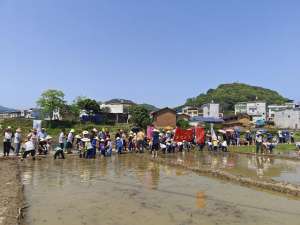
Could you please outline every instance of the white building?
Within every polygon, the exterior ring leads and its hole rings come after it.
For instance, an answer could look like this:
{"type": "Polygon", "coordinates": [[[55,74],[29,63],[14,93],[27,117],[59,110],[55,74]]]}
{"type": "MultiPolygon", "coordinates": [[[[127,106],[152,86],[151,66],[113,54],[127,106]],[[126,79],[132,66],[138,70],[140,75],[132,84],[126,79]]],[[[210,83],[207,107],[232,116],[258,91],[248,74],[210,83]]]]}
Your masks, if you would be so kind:
{"type": "Polygon", "coordinates": [[[298,108],[293,108],[291,109],[287,109],[281,110],[274,112],[274,123],[277,128],[284,129],[299,129],[300,127],[300,109],[298,108]]]}
{"type": "Polygon", "coordinates": [[[101,110],[102,109],[106,109],[105,108],[109,109],[109,112],[115,114],[128,114],[129,112],[129,107],[137,104],[129,100],[121,99],[113,99],[109,101],[108,101],[103,104],[100,105],[101,110]]]}
{"type": "Polygon", "coordinates": [[[187,106],[183,108],[182,109],[182,113],[190,116],[191,117],[199,116],[200,114],[200,108],[192,106],[187,106]]]}
{"type": "Polygon", "coordinates": [[[246,114],[253,117],[253,122],[255,122],[258,120],[266,120],[267,116],[266,107],[266,102],[240,102],[242,103],[237,103],[235,106],[235,114],[246,114]]]}
{"type": "Polygon", "coordinates": [[[6,111],[0,112],[0,119],[4,119],[15,118],[20,118],[21,116],[21,111],[15,110],[17,111],[6,111]]]}
{"type": "Polygon", "coordinates": [[[216,103],[207,103],[209,104],[205,104],[201,107],[203,111],[203,117],[209,117],[216,118],[220,118],[220,105],[216,103]]]}
{"type": "Polygon", "coordinates": [[[298,108],[299,106],[297,104],[293,103],[287,103],[283,105],[269,105],[268,108],[268,120],[270,121],[274,121],[275,113],[278,111],[282,111],[282,110],[298,108]]]}

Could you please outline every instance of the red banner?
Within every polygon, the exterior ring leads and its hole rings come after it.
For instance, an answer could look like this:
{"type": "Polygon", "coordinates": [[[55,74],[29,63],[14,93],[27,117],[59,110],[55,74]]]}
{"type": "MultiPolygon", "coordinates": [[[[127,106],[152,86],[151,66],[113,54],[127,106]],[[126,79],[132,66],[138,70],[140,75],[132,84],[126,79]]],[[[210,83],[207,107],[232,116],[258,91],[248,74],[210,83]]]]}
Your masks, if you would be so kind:
{"type": "Polygon", "coordinates": [[[188,142],[192,142],[193,140],[193,130],[191,129],[187,130],[179,129],[181,128],[176,128],[175,134],[174,137],[174,141],[177,142],[183,142],[184,140],[188,142]]]}
{"type": "Polygon", "coordinates": [[[200,127],[196,127],[198,128],[195,128],[196,144],[204,144],[205,142],[205,132],[204,128],[200,127]]]}

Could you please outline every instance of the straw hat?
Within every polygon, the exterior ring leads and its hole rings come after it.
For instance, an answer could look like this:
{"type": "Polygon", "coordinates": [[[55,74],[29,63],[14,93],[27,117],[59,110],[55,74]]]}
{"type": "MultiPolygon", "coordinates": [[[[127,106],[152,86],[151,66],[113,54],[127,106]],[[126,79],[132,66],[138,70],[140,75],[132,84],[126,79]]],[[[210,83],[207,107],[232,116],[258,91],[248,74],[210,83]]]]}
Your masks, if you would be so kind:
{"type": "Polygon", "coordinates": [[[99,131],[95,128],[94,127],[92,131],[96,133],[99,131]]]}
{"type": "Polygon", "coordinates": [[[23,131],[19,128],[15,131],[19,133],[23,131]]]}
{"type": "Polygon", "coordinates": [[[85,131],[82,132],[83,135],[88,135],[89,133],[89,132],[85,130],[85,131]]]}
{"type": "Polygon", "coordinates": [[[103,142],[106,140],[102,139],[99,141],[103,142]]]}
{"type": "Polygon", "coordinates": [[[77,139],[81,139],[81,136],[80,135],[76,135],[75,138],[77,139]]]}
{"type": "Polygon", "coordinates": [[[86,142],[90,142],[90,139],[88,138],[82,138],[81,141],[86,142]]]}
{"type": "Polygon", "coordinates": [[[74,133],[75,131],[75,129],[71,129],[70,132],[70,133],[74,133]]]}
{"type": "Polygon", "coordinates": [[[120,140],[120,137],[117,137],[116,140],[120,140]]]}
{"type": "Polygon", "coordinates": [[[46,140],[51,140],[52,138],[52,136],[48,135],[46,138],[46,140]]]}

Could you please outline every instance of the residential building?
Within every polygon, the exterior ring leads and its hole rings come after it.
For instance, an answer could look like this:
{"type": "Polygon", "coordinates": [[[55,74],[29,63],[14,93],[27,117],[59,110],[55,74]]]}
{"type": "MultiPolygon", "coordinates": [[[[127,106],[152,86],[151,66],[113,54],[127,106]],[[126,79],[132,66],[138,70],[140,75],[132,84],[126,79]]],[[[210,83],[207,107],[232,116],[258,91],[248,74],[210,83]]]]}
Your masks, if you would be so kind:
{"type": "Polygon", "coordinates": [[[259,120],[266,120],[267,116],[266,107],[266,102],[260,102],[256,101],[258,102],[245,102],[237,103],[235,106],[235,114],[246,114],[252,117],[252,121],[255,122],[259,120]]]}
{"type": "Polygon", "coordinates": [[[1,111],[0,114],[0,119],[16,118],[20,118],[21,116],[21,111],[17,110],[12,110],[10,111],[1,111]]]}
{"type": "Polygon", "coordinates": [[[121,99],[113,99],[108,101],[103,104],[100,105],[100,108],[103,109],[108,109],[109,113],[118,114],[129,114],[129,107],[137,104],[129,100],[121,99]]]}
{"type": "Polygon", "coordinates": [[[190,115],[182,113],[177,113],[177,120],[182,120],[189,121],[192,117],[190,115]]]}
{"type": "Polygon", "coordinates": [[[268,120],[270,121],[274,121],[275,113],[278,111],[287,110],[285,109],[290,109],[299,108],[299,105],[298,105],[294,103],[287,103],[283,105],[269,105],[268,108],[268,120]]]}
{"type": "Polygon", "coordinates": [[[176,127],[177,117],[176,111],[167,107],[165,108],[164,108],[152,113],[153,121],[153,125],[157,128],[163,128],[170,127],[174,128],[176,127]]]}
{"type": "Polygon", "coordinates": [[[274,123],[277,128],[284,129],[299,129],[300,127],[300,109],[298,108],[290,108],[286,109],[280,110],[274,112],[274,123]]]}
{"type": "Polygon", "coordinates": [[[203,111],[203,117],[218,118],[220,118],[221,117],[220,112],[220,105],[216,103],[215,103],[211,102],[213,103],[204,104],[201,108],[203,111]]]}
{"type": "Polygon", "coordinates": [[[184,106],[186,107],[182,108],[182,113],[190,116],[191,117],[199,116],[200,112],[200,108],[193,106],[184,106]]]}

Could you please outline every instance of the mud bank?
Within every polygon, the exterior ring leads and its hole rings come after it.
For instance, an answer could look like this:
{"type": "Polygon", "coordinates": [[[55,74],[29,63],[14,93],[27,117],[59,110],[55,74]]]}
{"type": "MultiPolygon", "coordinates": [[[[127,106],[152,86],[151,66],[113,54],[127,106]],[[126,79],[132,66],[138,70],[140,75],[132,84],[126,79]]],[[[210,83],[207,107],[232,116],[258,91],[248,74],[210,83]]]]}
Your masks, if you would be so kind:
{"type": "Polygon", "coordinates": [[[160,159],[152,159],[152,161],[161,164],[165,164],[169,166],[179,167],[183,169],[192,171],[198,174],[213,177],[224,180],[239,184],[244,186],[251,187],[259,188],[265,190],[272,191],[289,195],[300,198],[300,186],[288,183],[281,182],[275,181],[271,179],[262,181],[239,175],[235,175],[225,171],[217,169],[205,168],[199,167],[197,166],[185,165],[182,160],[170,159],[164,159],[158,158],[160,159]]]}
{"type": "Polygon", "coordinates": [[[6,159],[0,158],[0,175],[1,179],[0,186],[1,191],[0,194],[0,200],[1,204],[0,211],[0,225],[18,225],[22,223],[22,219],[23,195],[23,186],[21,182],[21,172],[19,162],[16,160],[10,159],[6,159]]]}

